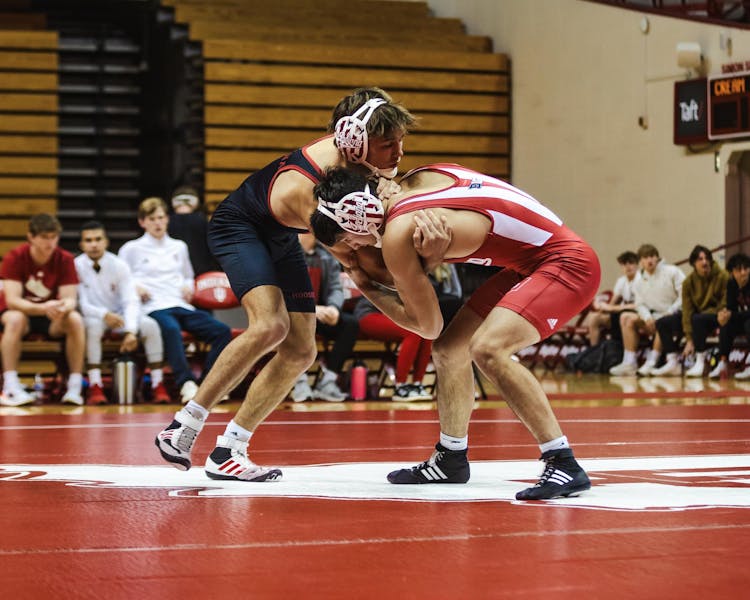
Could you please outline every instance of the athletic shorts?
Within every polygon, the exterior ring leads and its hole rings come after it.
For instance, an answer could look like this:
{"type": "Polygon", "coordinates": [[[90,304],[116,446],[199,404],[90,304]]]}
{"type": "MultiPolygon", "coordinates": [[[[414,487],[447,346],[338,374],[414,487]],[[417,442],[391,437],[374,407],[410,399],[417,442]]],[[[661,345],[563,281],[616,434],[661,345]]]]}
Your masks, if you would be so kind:
{"type": "Polygon", "coordinates": [[[543,340],[565,325],[589,305],[597,292],[600,284],[600,266],[597,256],[591,248],[585,245],[577,250],[576,257],[553,258],[542,263],[536,270],[526,277],[509,270],[503,270],[488,279],[471,297],[466,304],[484,319],[496,305],[509,309],[523,317],[535,327],[543,340]]]}
{"type": "Polygon", "coordinates": [[[267,232],[230,211],[223,211],[219,209],[210,222],[208,236],[209,248],[227,275],[232,289],[238,299],[257,286],[270,285],[281,288],[288,312],[315,312],[315,297],[304,256],[297,234],[278,228],[271,232],[267,232]]]}

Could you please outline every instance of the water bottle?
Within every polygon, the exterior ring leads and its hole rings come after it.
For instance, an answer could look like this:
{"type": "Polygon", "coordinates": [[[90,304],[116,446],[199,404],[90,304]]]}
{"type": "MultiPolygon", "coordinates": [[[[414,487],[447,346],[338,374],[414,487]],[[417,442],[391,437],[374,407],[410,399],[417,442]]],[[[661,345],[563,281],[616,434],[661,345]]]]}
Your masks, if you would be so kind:
{"type": "Polygon", "coordinates": [[[351,370],[351,391],[350,395],[353,400],[365,400],[367,393],[367,369],[364,363],[360,361],[356,361],[351,370]]]}
{"type": "Polygon", "coordinates": [[[136,375],[135,374],[135,363],[129,355],[125,354],[118,357],[115,361],[113,370],[114,374],[113,381],[114,395],[120,404],[125,405],[133,404],[135,396],[136,375]]]}
{"type": "Polygon", "coordinates": [[[33,394],[37,402],[42,402],[44,395],[44,382],[41,374],[37,373],[34,377],[33,388],[33,394]]]}

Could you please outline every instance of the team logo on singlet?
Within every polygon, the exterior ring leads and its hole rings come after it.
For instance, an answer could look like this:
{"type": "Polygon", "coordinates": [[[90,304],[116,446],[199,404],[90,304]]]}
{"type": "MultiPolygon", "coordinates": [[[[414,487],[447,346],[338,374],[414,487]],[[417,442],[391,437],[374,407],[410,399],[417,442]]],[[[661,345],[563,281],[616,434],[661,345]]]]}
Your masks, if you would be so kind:
{"type": "Polygon", "coordinates": [[[465,262],[469,264],[473,264],[483,266],[492,266],[492,258],[468,258],[465,262]]]}
{"type": "Polygon", "coordinates": [[[547,321],[548,325],[551,330],[555,328],[558,322],[558,319],[554,318],[548,318],[547,321]]]}

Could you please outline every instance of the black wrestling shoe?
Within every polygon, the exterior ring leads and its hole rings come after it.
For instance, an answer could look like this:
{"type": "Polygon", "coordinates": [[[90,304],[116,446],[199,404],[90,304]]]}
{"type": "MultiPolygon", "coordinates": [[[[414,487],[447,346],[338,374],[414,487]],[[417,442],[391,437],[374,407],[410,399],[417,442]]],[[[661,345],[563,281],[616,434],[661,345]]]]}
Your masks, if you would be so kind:
{"type": "Polygon", "coordinates": [[[467,450],[454,451],[444,448],[439,442],[430,459],[409,469],[402,469],[389,473],[387,477],[388,481],[393,484],[417,484],[440,483],[466,483],[470,477],[470,467],[467,457],[467,450]]]}
{"type": "Polygon", "coordinates": [[[590,489],[591,484],[587,475],[574,458],[573,452],[569,447],[558,450],[551,450],[543,453],[540,459],[546,462],[545,469],[536,485],[518,492],[515,496],[517,500],[540,500],[577,495],[581,492],[590,489]]]}

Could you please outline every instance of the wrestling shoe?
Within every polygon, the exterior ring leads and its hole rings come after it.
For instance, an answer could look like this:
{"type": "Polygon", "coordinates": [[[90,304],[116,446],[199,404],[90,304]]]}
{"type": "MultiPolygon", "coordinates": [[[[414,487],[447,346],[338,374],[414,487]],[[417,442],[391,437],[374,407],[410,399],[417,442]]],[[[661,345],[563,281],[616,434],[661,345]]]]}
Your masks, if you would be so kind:
{"type": "Polygon", "coordinates": [[[591,484],[587,475],[574,458],[573,451],[569,448],[551,450],[543,453],[540,459],[546,462],[545,469],[536,485],[518,492],[515,496],[517,500],[540,500],[577,495],[581,492],[590,489],[591,484]]]}
{"type": "Polygon", "coordinates": [[[393,484],[416,484],[439,483],[466,483],[470,477],[470,467],[467,457],[467,450],[453,451],[445,448],[438,442],[430,459],[409,469],[401,469],[387,474],[388,481],[393,484]]]}
{"type": "Polygon", "coordinates": [[[205,469],[207,476],[211,479],[256,482],[273,481],[282,479],[282,470],[275,468],[267,468],[256,465],[248,458],[247,453],[248,442],[235,439],[220,434],[217,438],[217,446],[206,460],[205,469]]]}
{"type": "Polygon", "coordinates": [[[184,409],[175,413],[174,419],[170,425],[156,436],[155,443],[161,454],[162,458],[180,470],[188,470],[191,466],[191,451],[197,436],[204,426],[204,422],[194,417],[184,409]]]}

